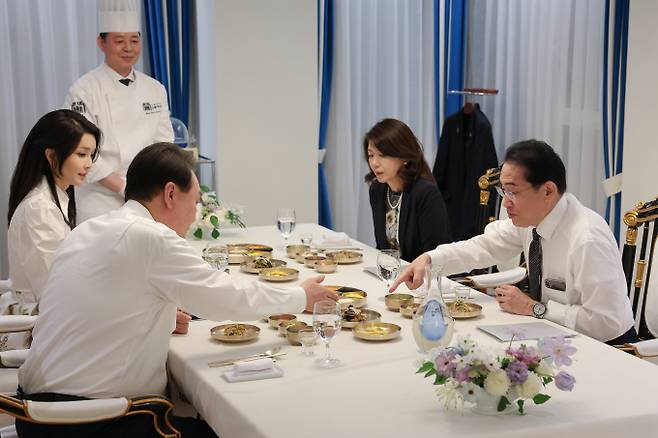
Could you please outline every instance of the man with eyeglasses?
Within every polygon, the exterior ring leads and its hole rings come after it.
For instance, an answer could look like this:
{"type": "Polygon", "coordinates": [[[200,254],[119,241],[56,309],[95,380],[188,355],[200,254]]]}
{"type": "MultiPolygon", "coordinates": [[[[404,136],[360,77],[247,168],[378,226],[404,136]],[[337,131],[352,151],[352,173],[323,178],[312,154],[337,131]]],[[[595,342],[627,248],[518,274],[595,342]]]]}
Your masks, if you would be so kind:
{"type": "Polygon", "coordinates": [[[608,225],[599,214],[584,206],[571,194],[566,192],[565,168],[561,159],[548,144],[533,139],[514,144],[507,150],[500,176],[501,186],[496,189],[503,199],[502,206],[507,210],[508,219],[496,221],[487,226],[483,234],[464,241],[439,246],[435,249],[419,256],[397,279],[389,291],[394,290],[404,281],[411,290],[422,285],[426,264],[440,267],[443,276],[490,266],[524,252],[528,265],[529,295],[514,286],[507,285],[496,288],[496,298],[502,310],[512,313],[547,319],[609,344],[616,345],[638,340],[631,308],[626,292],[626,283],[618,247],[608,225]]]}

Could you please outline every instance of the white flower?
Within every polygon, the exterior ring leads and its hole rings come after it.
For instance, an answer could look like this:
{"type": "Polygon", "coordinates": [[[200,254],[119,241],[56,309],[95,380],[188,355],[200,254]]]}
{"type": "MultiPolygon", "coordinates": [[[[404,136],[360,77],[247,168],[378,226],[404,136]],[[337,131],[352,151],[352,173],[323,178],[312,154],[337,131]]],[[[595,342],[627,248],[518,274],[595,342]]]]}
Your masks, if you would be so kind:
{"type": "Polygon", "coordinates": [[[456,368],[458,371],[461,370],[466,367],[471,365],[469,361],[467,356],[464,356],[457,354],[454,359],[454,361],[456,364],[456,368]]]}
{"type": "Polygon", "coordinates": [[[471,403],[475,403],[480,395],[483,391],[483,389],[473,383],[469,382],[463,383],[457,388],[464,400],[471,403]]]}
{"type": "Polygon", "coordinates": [[[510,382],[509,378],[504,370],[499,370],[491,373],[487,376],[484,383],[484,387],[487,392],[492,395],[498,396],[502,396],[506,394],[510,386],[510,382]]]}
{"type": "Polygon", "coordinates": [[[535,373],[542,376],[551,376],[555,375],[556,371],[557,371],[555,366],[553,365],[551,361],[543,360],[541,360],[535,370],[535,373]]]}
{"type": "Polygon", "coordinates": [[[519,397],[528,399],[532,398],[537,394],[538,394],[542,386],[542,382],[538,375],[530,371],[528,377],[524,383],[516,386],[519,397]]]}
{"type": "Polygon", "coordinates": [[[443,406],[446,410],[453,409],[459,410],[459,411],[463,410],[464,399],[462,395],[457,388],[456,383],[450,380],[444,384],[437,387],[436,392],[439,401],[443,406]]]}

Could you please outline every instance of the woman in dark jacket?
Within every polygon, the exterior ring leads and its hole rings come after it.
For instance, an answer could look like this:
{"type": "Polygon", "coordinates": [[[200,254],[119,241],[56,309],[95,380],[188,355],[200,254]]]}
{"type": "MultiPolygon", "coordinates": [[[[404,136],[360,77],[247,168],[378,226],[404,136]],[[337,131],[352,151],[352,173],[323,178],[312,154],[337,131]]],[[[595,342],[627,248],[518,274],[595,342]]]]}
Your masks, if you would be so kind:
{"type": "Polygon", "coordinates": [[[411,261],[424,252],[435,248],[439,244],[451,242],[448,221],[445,204],[417,139],[409,127],[404,123],[395,119],[384,119],[373,126],[365,136],[363,142],[365,156],[371,170],[364,179],[371,186],[369,190],[377,249],[399,249],[401,258],[407,261],[411,261]]]}

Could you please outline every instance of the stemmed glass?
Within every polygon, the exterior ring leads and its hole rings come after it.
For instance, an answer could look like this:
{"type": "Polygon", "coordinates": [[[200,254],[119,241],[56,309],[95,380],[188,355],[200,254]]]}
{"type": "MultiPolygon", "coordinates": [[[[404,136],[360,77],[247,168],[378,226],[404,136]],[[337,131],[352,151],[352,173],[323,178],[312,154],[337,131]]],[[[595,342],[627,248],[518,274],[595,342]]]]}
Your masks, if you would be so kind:
{"type": "Polygon", "coordinates": [[[380,277],[386,282],[386,293],[390,288],[392,283],[399,273],[401,265],[399,251],[392,249],[384,249],[379,252],[377,259],[377,263],[380,277]]]}
{"type": "Polygon", "coordinates": [[[313,326],[319,338],[325,343],[326,349],[326,357],[315,360],[320,368],[332,368],[340,365],[340,361],[332,357],[330,353],[330,341],[341,331],[342,320],[340,306],[337,302],[327,300],[315,303],[313,310],[313,326]]]}
{"type": "Polygon", "coordinates": [[[282,235],[287,243],[288,239],[292,233],[295,227],[296,219],[295,210],[291,208],[281,208],[278,210],[277,221],[277,226],[282,235]]]}
{"type": "Polygon", "coordinates": [[[203,260],[207,262],[209,265],[218,270],[222,270],[226,269],[229,263],[228,249],[226,245],[214,245],[212,246],[208,246],[203,249],[202,256],[203,260]]]}

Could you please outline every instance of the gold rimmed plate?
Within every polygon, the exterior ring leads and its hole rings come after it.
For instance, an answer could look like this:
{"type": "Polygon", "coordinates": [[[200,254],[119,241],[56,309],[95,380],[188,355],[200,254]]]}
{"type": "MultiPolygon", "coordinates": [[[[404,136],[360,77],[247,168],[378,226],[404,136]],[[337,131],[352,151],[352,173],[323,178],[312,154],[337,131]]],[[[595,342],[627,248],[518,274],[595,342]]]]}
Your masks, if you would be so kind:
{"type": "Polygon", "coordinates": [[[256,326],[248,324],[234,323],[236,324],[225,324],[214,327],[210,330],[211,337],[221,342],[230,343],[234,343],[247,342],[258,338],[260,332],[260,328],[256,326]]]}
{"type": "Polygon", "coordinates": [[[277,259],[262,258],[258,258],[249,262],[242,262],[240,265],[240,270],[247,273],[255,274],[259,274],[262,269],[271,268],[283,267],[287,265],[287,262],[277,259]],[[269,262],[269,267],[265,262],[261,261],[264,259],[269,262]]]}
{"type": "Polygon", "coordinates": [[[350,305],[360,308],[366,305],[367,299],[367,293],[364,291],[354,287],[344,286],[328,285],[327,288],[331,290],[336,292],[339,296],[338,302],[341,306],[341,310],[346,309],[350,305]]]}
{"type": "Polygon", "coordinates": [[[295,269],[291,268],[283,267],[277,267],[275,268],[270,268],[262,269],[259,274],[259,278],[266,281],[277,282],[281,282],[292,281],[297,279],[299,275],[299,271],[295,269]]]}
{"type": "Polygon", "coordinates": [[[382,322],[364,322],[356,325],[353,329],[354,336],[360,339],[371,341],[388,341],[399,337],[401,332],[401,327],[395,324],[382,322]]]}
{"type": "Polygon", "coordinates": [[[356,309],[364,319],[355,320],[351,318],[351,315],[345,315],[348,309],[344,309],[342,316],[342,327],[350,329],[354,328],[358,323],[366,322],[379,321],[382,315],[378,312],[370,309],[356,309]]]}
{"type": "Polygon", "coordinates": [[[455,319],[467,319],[476,317],[482,314],[482,308],[479,304],[467,302],[462,300],[459,300],[446,303],[451,316],[455,319]]]}
{"type": "Polygon", "coordinates": [[[340,250],[336,251],[328,251],[325,253],[327,257],[332,258],[336,261],[337,264],[352,264],[356,263],[361,262],[363,258],[363,254],[360,252],[348,250],[340,250]]]}

